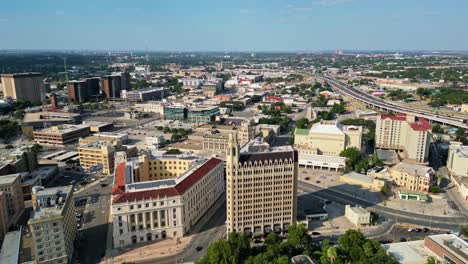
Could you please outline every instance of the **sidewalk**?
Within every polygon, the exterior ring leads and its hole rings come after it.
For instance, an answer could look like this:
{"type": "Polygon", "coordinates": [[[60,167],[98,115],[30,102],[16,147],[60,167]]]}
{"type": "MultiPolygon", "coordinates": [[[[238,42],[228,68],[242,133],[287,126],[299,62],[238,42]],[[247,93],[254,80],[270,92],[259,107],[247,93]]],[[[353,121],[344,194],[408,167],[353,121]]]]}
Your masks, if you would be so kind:
{"type": "Polygon", "coordinates": [[[175,239],[168,239],[144,245],[139,246],[135,248],[128,249],[123,249],[119,255],[112,257],[108,257],[100,263],[110,264],[128,262],[132,262],[152,259],[156,259],[162,257],[174,255],[179,253],[189,244],[193,237],[193,235],[191,236],[183,237],[178,239],[179,244],[175,239]]]}

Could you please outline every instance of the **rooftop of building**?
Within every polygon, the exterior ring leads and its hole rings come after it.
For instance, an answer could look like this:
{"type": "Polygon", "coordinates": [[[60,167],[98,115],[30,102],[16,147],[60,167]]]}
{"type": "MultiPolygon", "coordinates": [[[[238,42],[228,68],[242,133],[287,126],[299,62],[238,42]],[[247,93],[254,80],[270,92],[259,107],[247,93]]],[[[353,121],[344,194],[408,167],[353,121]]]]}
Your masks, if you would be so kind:
{"type": "Polygon", "coordinates": [[[243,146],[239,151],[240,154],[239,161],[241,163],[261,161],[280,159],[291,159],[295,162],[299,161],[298,160],[298,153],[293,148],[293,147],[288,145],[284,146],[272,147],[267,143],[262,141],[258,138],[252,140],[243,146]]]}
{"type": "Polygon", "coordinates": [[[358,214],[368,214],[369,212],[365,210],[365,209],[360,206],[352,206],[348,207],[355,213],[358,214]]]}
{"type": "Polygon", "coordinates": [[[369,183],[367,184],[372,184],[373,180],[372,178],[363,174],[352,171],[352,172],[347,173],[341,176],[342,177],[348,178],[362,182],[369,183]]]}
{"type": "Polygon", "coordinates": [[[107,122],[97,121],[91,120],[93,121],[83,121],[82,124],[92,126],[99,127],[103,127],[111,125],[113,125],[113,123],[111,122],[107,122]]]}
{"type": "Polygon", "coordinates": [[[430,124],[428,120],[422,117],[418,117],[404,114],[405,113],[399,113],[395,115],[382,115],[381,118],[382,120],[387,119],[389,119],[395,121],[405,121],[409,123],[411,128],[416,131],[429,131],[432,129],[432,125],[430,124]]]}
{"type": "Polygon", "coordinates": [[[36,197],[36,205],[35,210],[31,212],[31,216],[29,222],[33,222],[37,220],[40,220],[48,218],[55,217],[62,215],[62,214],[67,197],[71,194],[73,190],[73,185],[67,186],[61,186],[57,187],[45,188],[38,186],[33,188],[32,192],[36,197]],[[46,203],[41,203],[44,201],[40,198],[43,197],[47,199],[46,203]],[[53,197],[55,199],[49,199],[53,197]]]}
{"type": "Polygon", "coordinates": [[[438,234],[440,235],[435,235],[429,236],[424,239],[429,240],[431,240],[440,246],[444,248],[461,260],[465,261],[465,263],[468,263],[468,243],[454,234],[438,234]]]}
{"type": "Polygon", "coordinates": [[[28,72],[26,73],[13,73],[1,74],[1,77],[29,77],[38,76],[42,76],[42,74],[38,72],[28,72]]]}
{"type": "Polygon", "coordinates": [[[204,111],[208,111],[219,110],[219,106],[213,105],[214,106],[210,105],[198,105],[194,107],[191,107],[190,110],[191,112],[204,111]]]}
{"type": "Polygon", "coordinates": [[[461,158],[463,158],[468,159],[468,145],[461,145],[461,144],[457,146],[455,150],[454,154],[461,158]]]}
{"type": "Polygon", "coordinates": [[[79,148],[95,149],[99,149],[104,146],[112,146],[112,144],[107,141],[102,140],[98,140],[91,143],[84,145],[80,146],[79,148]]]}
{"type": "Polygon", "coordinates": [[[384,249],[400,263],[426,263],[426,258],[430,256],[435,256],[429,250],[424,247],[424,240],[413,241],[396,243],[386,244],[382,245],[383,249],[384,249]]]}
{"type": "Polygon", "coordinates": [[[21,174],[20,173],[16,173],[14,174],[4,175],[0,176],[0,185],[12,184],[14,182],[19,178],[21,174]]]}
{"type": "Polygon", "coordinates": [[[418,164],[411,163],[407,162],[401,162],[395,165],[396,166],[391,167],[390,171],[397,171],[409,174],[414,176],[425,177],[429,177],[428,173],[429,174],[434,172],[434,170],[430,167],[418,164]]]}
{"type": "Polygon", "coordinates": [[[21,242],[21,235],[22,231],[20,230],[18,231],[13,231],[6,233],[3,242],[0,253],[0,263],[5,264],[15,264],[19,263],[20,248],[21,242]]]}
{"type": "Polygon", "coordinates": [[[85,124],[74,125],[70,124],[64,124],[60,125],[54,126],[47,128],[42,129],[37,131],[43,133],[56,134],[61,134],[73,132],[81,129],[85,129],[90,127],[89,125],[85,124]]]}
{"type": "Polygon", "coordinates": [[[49,121],[53,122],[54,121],[67,121],[72,120],[80,116],[80,114],[76,113],[48,111],[43,111],[39,112],[33,112],[25,113],[23,120],[24,123],[31,122],[36,122],[43,121],[41,122],[49,121]]]}
{"type": "Polygon", "coordinates": [[[115,183],[112,190],[112,194],[117,195],[113,200],[113,203],[120,203],[139,200],[148,200],[160,197],[181,195],[213,169],[217,166],[222,163],[222,160],[214,158],[207,159],[201,158],[198,161],[194,163],[190,169],[173,179],[168,179],[153,181],[139,182],[133,183],[130,176],[131,168],[127,163],[122,163],[117,166],[115,174],[115,183]]]}

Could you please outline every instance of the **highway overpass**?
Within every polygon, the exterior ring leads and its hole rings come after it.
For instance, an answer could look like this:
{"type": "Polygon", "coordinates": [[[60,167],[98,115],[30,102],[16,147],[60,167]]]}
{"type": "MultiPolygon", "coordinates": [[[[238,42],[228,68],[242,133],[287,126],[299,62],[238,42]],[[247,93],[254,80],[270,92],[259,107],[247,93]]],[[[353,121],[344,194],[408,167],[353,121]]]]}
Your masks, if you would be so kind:
{"type": "Polygon", "coordinates": [[[315,76],[316,79],[323,82],[327,82],[335,92],[339,93],[352,98],[374,109],[380,109],[388,112],[401,113],[423,117],[432,122],[436,122],[441,124],[468,129],[468,116],[464,119],[442,114],[435,114],[425,110],[421,110],[409,107],[401,106],[393,103],[393,102],[381,99],[370,95],[346,84],[330,76],[315,76]]]}

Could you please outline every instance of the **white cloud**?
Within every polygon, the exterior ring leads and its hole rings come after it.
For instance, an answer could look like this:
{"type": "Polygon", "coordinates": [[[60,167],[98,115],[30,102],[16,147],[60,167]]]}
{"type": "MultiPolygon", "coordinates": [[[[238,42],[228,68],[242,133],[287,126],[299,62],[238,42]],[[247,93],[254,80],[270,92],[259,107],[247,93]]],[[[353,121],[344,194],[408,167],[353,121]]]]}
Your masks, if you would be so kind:
{"type": "Polygon", "coordinates": [[[255,14],[256,12],[255,10],[251,9],[241,9],[238,11],[242,14],[255,14]]]}
{"type": "Polygon", "coordinates": [[[65,12],[61,10],[57,10],[56,12],[55,10],[55,14],[59,16],[61,16],[65,15],[65,12]]]}
{"type": "Polygon", "coordinates": [[[314,2],[316,3],[316,4],[324,6],[331,6],[339,4],[352,2],[355,0],[319,0],[314,2]]]}

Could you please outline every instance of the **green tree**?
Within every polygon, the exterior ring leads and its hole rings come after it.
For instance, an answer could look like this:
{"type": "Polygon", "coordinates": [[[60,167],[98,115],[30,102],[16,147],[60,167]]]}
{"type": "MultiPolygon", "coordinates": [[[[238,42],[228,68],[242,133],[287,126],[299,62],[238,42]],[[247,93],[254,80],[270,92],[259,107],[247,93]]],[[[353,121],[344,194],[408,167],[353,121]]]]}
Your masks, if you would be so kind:
{"type": "Polygon", "coordinates": [[[436,259],[432,256],[428,257],[428,258],[426,262],[426,264],[440,264],[441,262],[436,259]]]}
{"type": "Polygon", "coordinates": [[[430,192],[433,193],[438,193],[442,190],[441,189],[439,186],[435,185],[430,187],[430,192]]]}
{"type": "Polygon", "coordinates": [[[344,150],[339,154],[341,157],[345,157],[347,160],[346,162],[348,167],[350,168],[354,168],[354,167],[360,159],[361,158],[361,154],[359,150],[357,148],[353,147],[349,147],[344,150]]]}
{"type": "Polygon", "coordinates": [[[309,124],[309,120],[306,118],[303,118],[299,119],[296,123],[296,128],[303,129],[307,128],[309,124]]]}
{"type": "Polygon", "coordinates": [[[434,133],[442,133],[444,132],[440,125],[441,124],[435,124],[434,126],[433,124],[432,131],[434,133]]]}
{"type": "Polygon", "coordinates": [[[327,251],[327,257],[332,264],[334,263],[338,256],[337,248],[335,247],[329,247],[327,251]]]}
{"type": "Polygon", "coordinates": [[[175,155],[183,153],[178,149],[168,149],[166,152],[166,154],[170,154],[175,155]]]}

